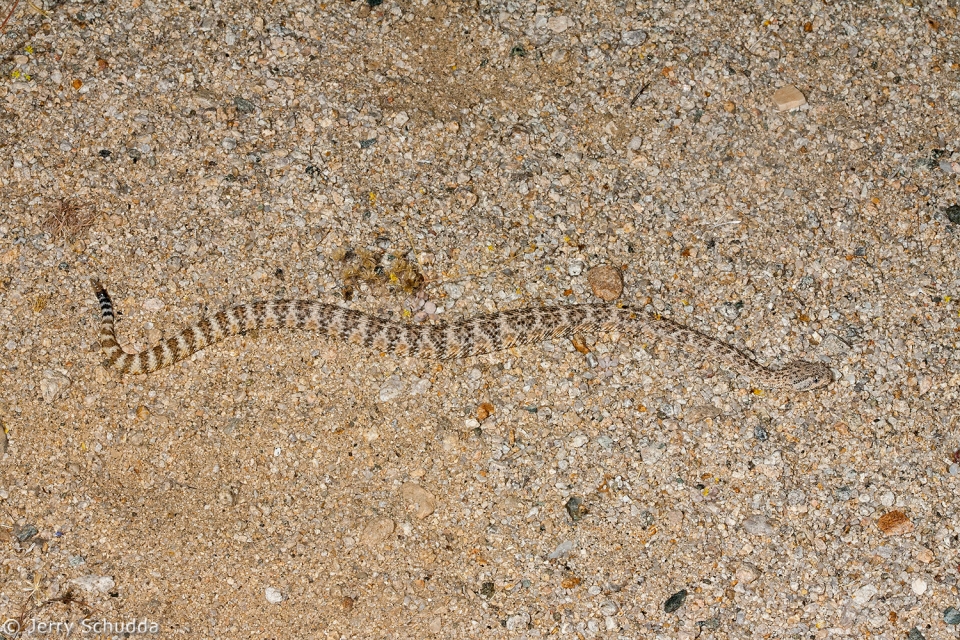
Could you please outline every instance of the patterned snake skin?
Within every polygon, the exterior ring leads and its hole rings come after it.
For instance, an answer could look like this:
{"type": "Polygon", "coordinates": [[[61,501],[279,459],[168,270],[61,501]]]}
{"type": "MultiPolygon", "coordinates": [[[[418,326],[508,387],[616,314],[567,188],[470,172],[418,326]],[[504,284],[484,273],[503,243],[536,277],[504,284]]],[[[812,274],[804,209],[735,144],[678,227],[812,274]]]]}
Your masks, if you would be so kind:
{"type": "Polygon", "coordinates": [[[92,282],[101,310],[100,345],[105,355],[104,366],[122,373],[143,374],[171,365],[212,344],[232,335],[261,328],[282,327],[310,330],[342,342],[350,342],[385,353],[429,359],[447,360],[483,354],[554,338],[570,337],[581,332],[618,331],[628,334],[645,333],[674,342],[695,353],[710,358],[768,388],[785,388],[802,391],[820,388],[832,382],[832,371],[824,364],[797,360],[777,369],[761,366],[751,355],[697,331],[634,307],[611,304],[588,304],[553,307],[527,308],[495,313],[450,323],[442,322],[430,325],[403,324],[334,305],[310,300],[281,300],[241,304],[202,319],[149,349],[133,354],[124,352],[116,338],[113,306],[110,296],[98,279],[92,282]]]}

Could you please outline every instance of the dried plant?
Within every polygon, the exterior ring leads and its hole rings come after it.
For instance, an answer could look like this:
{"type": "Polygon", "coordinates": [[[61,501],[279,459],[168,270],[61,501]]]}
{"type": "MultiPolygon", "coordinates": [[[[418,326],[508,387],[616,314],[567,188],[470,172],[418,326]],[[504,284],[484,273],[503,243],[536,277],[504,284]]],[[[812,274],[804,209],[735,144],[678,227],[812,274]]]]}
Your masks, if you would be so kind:
{"type": "Polygon", "coordinates": [[[362,249],[355,250],[347,249],[340,249],[331,256],[344,265],[341,274],[344,283],[343,294],[345,299],[351,299],[357,286],[362,283],[372,286],[384,287],[394,292],[399,291],[409,294],[419,291],[425,283],[425,279],[417,263],[409,260],[405,256],[362,249]]]}
{"type": "Polygon", "coordinates": [[[71,242],[77,239],[79,235],[91,227],[98,217],[98,213],[89,207],[88,203],[75,201],[70,199],[60,199],[43,223],[43,229],[49,233],[56,239],[64,239],[71,242]]]}

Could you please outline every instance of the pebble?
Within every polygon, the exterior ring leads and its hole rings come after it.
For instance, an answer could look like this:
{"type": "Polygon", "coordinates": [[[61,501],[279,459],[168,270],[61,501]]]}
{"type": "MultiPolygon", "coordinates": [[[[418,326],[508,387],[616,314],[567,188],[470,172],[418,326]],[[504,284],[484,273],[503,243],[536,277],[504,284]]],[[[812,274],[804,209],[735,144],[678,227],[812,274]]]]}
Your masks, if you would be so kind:
{"type": "Polygon", "coordinates": [[[481,423],[494,413],[495,409],[494,405],[488,402],[484,402],[479,405],[477,412],[477,420],[481,423]]]}
{"type": "Polygon", "coordinates": [[[22,526],[15,525],[13,529],[14,536],[20,543],[25,542],[36,536],[38,534],[38,530],[36,526],[32,524],[26,524],[22,526]]]}
{"type": "Polygon", "coordinates": [[[686,589],[682,589],[668,598],[664,603],[663,608],[666,613],[673,613],[682,607],[687,597],[688,593],[686,589]]]}
{"type": "Polygon", "coordinates": [[[913,524],[903,511],[895,510],[887,513],[880,517],[877,522],[878,526],[884,534],[889,536],[906,534],[911,532],[914,528],[913,524]]]}
{"type": "Polygon", "coordinates": [[[606,265],[602,265],[589,270],[587,274],[588,282],[595,296],[606,301],[613,301],[621,296],[623,289],[623,280],[620,270],[612,266],[606,265]]]}
{"type": "Polygon", "coordinates": [[[70,379],[60,374],[50,370],[45,370],[40,385],[41,396],[46,403],[52,403],[59,398],[62,394],[71,384],[70,379]]]}
{"type": "Polygon", "coordinates": [[[918,596],[922,595],[926,592],[927,588],[927,583],[924,579],[920,578],[915,578],[911,583],[911,588],[914,593],[918,596]]]}
{"type": "Polygon", "coordinates": [[[555,16],[548,19],[546,25],[549,30],[555,33],[562,33],[566,31],[574,25],[573,20],[569,17],[565,15],[555,16]]]}
{"type": "Polygon", "coordinates": [[[777,90],[773,96],[773,100],[779,111],[790,111],[798,108],[806,104],[806,100],[803,94],[793,85],[787,85],[777,90]]]}
{"type": "Polygon", "coordinates": [[[401,485],[400,492],[401,496],[407,503],[418,519],[423,519],[432,514],[436,509],[436,499],[434,495],[416,483],[411,482],[407,482],[401,485]]]}
{"type": "Polygon", "coordinates": [[[579,434],[570,439],[570,446],[575,449],[583,446],[589,442],[589,437],[583,434],[579,434]]]}
{"type": "Polygon", "coordinates": [[[606,617],[610,617],[616,615],[620,609],[619,604],[612,600],[606,600],[601,604],[599,608],[602,615],[606,617]]]}
{"type": "Polygon", "coordinates": [[[379,390],[379,400],[382,402],[388,402],[397,399],[403,391],[404,385],[398,375],[391,375],[386,380],[379,390]]]}
{"type": "Polygon", "coordinates": [[[437,307],[435,303],[431,301],[426,301],[423,306],[422,311],[428,315],[433,315],[437,312],[437,307]]]}
{"type": "Polygon", "coordinates": [[[960,610],[954,607],[949,607],[943,611],[943,618],[944,622],[948,625],[960,625],[960,610]]]}
{"type": "Polygon", "coordinates": [[[149,298],[144,301],[143,306],[146,311],[153,312],[158,312],[163,310],[165,306],[164,302],[157,298],[149,298]]]}
{"type": "Polygon", "coordinates": [[[280,604],[283,600],[283,596],[281,592],[277,589],[273,587],[267,587],[265,590],[265,597],[268,602],[272,604],[280,604]]]}
{"type": "Polygon", "coordinates": [[[647,39],[647,32],[640,30],[623,31],[621,35],[621,40],[624,45],[633,47],[643,44],[647,39]]]}
{"type": "Polygon", "coordinates": [[[742,526],[745,531],[752,535],[758,535],[769,536],[774,533],[774,529],[768,522],[767,518],[760,515],[756,515],[748,518],[743,521],[742,526]]]}
{"type": "Polygon", "coordinates": [[[557,559],[571,552],[576,546],[574,541],[570,540],[565,540],[558,545],[547,557],[550,559],[557,559]]]}
{"type": "Polygon", "coordinates": [[[430,380],[426,378],[419,378],[415,377],[411,380],[411,384],[409,390],[409,395],[414,396],[426,394],[432,386],[430,380]]]}
{"type": "Polygon", "coordinates": [[[952,475],[956,475],[960,474],[960,464],[956,463],[952,463],[948,469],[949,474],[952,475]]]}
{"type": "Polygon", "coordinates": [[[506,621],[506,627],[508,631],[526,630],[530,622],[530,617],[528,613],[523,613],[514,615],[508,617],[506,621]]]}
{"type": "Polygon", "coordinates": [[[568,266],[568,275],[575,277],[581,275],[583,270],[584,266],[583,262],[579,261],[572,261],[568,266]]]}
{"type": "Polygon", "coordinates": [[[753,565],[748,563],[742,563],[738,568],[736,572],[735,577],[740,584],[749,584],[755,581],[760,575],[759,569],[753,565]]]}
{"type": "Polygon", "coordinates": [[[878,589],[873,584],[868,584],[860,587],[853,595],[853,601],[857,604],[861,606],[865,605],[868,602],[878,593],[878,589]]]}
{"type": "Polygon", "coordinates": [[[597,357],[592,352],[588,352],[585,357],[586,363],[589,368],[596,368],[599,364],[597,357]]]}
{"type": "Polygon", "coordinates": [[[492,597],[495,591],[495,585],[491,580],[486,582],[482,583],[479,593],[482,597],[487,598],[492,597]]]}
{"type": "Polygon", "coordinates": [[[926,640],[925,637],[919,629],[913,626],[908,633],[907,640],[926,640]]]}
{"type": "Polygon", "coordinates": [[[394,531],[396,526],[394,521],[388,517],[379,517],[373,519],[367,523],[360,535],[360,541],[365,545],[371,547],[377,545],[387,539],[394,531]]]}
{"type": "Polygon", "coordinates": [[[69,580],[69,583],[74,584],[84,591],[91,593],[107,593],[113,591],[115,587],[115,582],[113,578],[109,576],[99,576],[90,574],[85,576],[80,577],[69,580]]]}
{"type": "Polygon", "coordinates": [[[945,210],[945,214],[950,223],[956,224],[960,224],[960,205],[955,204],[948,206],[945,210]]]}
{"type": "Polygon", "coordinates": [[[579,522],[588,511],[583,504],[583,498],[576,496],[571,496],[565,504],[565,508],[573,523],[579,522]]]}

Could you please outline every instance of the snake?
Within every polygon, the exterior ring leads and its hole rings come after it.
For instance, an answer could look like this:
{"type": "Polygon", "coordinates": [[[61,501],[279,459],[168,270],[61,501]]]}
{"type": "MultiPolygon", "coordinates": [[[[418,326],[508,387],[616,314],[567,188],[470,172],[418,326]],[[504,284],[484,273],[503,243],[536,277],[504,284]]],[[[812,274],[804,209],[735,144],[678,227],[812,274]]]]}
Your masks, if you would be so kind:
{"type": "Polygon", "coordinates": [[[584,333],[617,332],[627,335],[647,335],[676,344],[695,355],[703,357],[748,378],[763,388],[808,391],[825,387],[833,381],[833,372],[826,363],[795,360],[778,367],[761,365],[754,355],[668,318],[635,306],[613,302],[528,307],[484,314],[448,322],[416,323],[399,322],[318,300],[288,299],[249,302],[226,308],[186,326],[151,347],[130,354],[121,347],[116,334],[116,315],[111,297],[99,279],[92,278],[91,283],[100,307],[99,344],[104,356],[103,366],[122,374],[147,374],[172,365],[209,346],[235,335],[266,328],[282,328],[308,330],[335,341],[354,344],[386,354],[440,361],[466,358],[553,339],[570,338],[584,333]]]}

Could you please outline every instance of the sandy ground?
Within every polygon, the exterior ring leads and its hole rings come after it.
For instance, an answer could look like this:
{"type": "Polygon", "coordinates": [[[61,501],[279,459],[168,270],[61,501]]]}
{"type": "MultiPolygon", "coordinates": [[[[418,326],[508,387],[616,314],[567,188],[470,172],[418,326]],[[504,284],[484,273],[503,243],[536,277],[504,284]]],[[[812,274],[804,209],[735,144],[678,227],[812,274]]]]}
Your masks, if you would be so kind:
{"type": "Polygon", "coordinates": [[[229,638],[956,638],[960,605],[960,442],[958,438],[960,45],[956,2],[531,3],[517,2],[254,3],[122,1],[19,5],[0,42],[0,412],[5,438],[0,466],[0,615],[4,637],[72,634],[104,637],[133,620],[154,637],[229,638]],[[838,380],[812,394],[760,389],[711,360],[638,335],[589,335],[590,357],[561,341],[446,364],[391,357],[285,330],[237,336],[150,376],[121,377],[99,366],[97,310],[87,278],[98,274],[116,296],[122,339],[139,348],[222,305],[277,296],[315,297],[386,316],[424,322],[522,306],[595,301],[585,274],[602,263],[623,269],[624,298],[779,363],[802,357],[830,363],[838,380]],[[391,283],[390,266],[402,257],[417,265],[427,284],[413,292],[391,283]],[[344,269],[366,252],[384,254],[368,282],[345,283],[344,269]],[[773,95],[788,84],[801,91],[803,106],[781,111],[773,95]]]}

